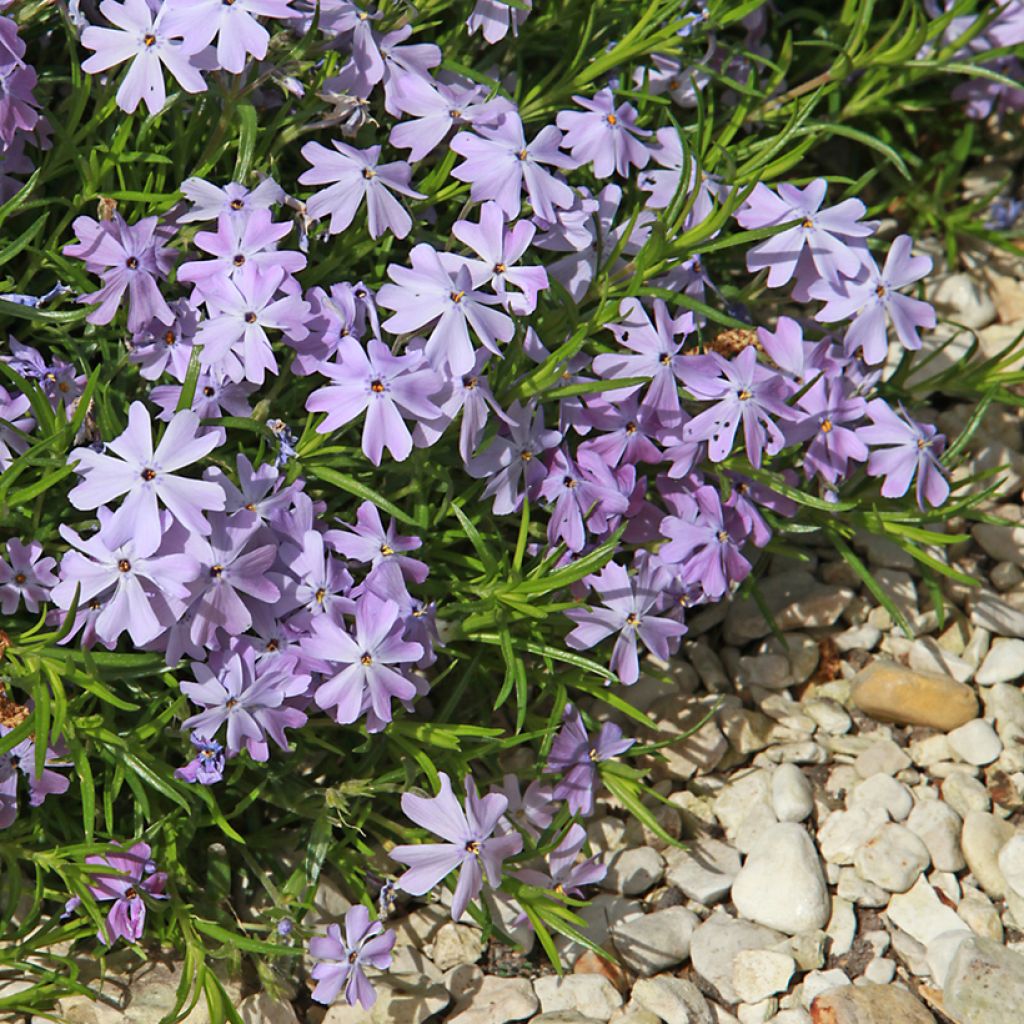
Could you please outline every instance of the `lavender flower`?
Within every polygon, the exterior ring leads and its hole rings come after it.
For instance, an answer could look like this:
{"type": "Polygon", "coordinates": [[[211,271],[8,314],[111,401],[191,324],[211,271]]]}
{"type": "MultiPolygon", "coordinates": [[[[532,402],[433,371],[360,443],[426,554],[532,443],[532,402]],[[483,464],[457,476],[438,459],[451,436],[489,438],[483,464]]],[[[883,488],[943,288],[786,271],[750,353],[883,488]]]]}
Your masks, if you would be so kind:
{"type": "Polygon", "coordinates": [[[480,31],[487,43],[493,45],[503,39],[511,28],[513,35],[517,35],[517,30],[530,15],[533,0],[522,0],[514,6],[502,0],[476,0],[476,4],[466,23],[470,34],[480,31]]]}
{"type": "Polygon", "coordinates": [[[556,125],[567,134],[560,145],[570,150],[575,161],[580,165],[591,163],[596,178],[603,179],[616,172],[620,177],[628,177],[631,167],[644,168],[650,157],[649,149],[637,138],[649,136],[650,132],[636,126],[636,109],[626,102],[615,108],[613,92],[609,87],[598,91],[592,99],[577,95],[572,97],[585,112],[567,110],[558,113],[556,125]]]}
{"type": "Polygon", "coordinates": [[[26,544],[16,538],[11,538],[7,543],[6,548],[10,563],[0,559],[0,610],[5,615],[12,615],[23,600],[28,612],[38,613],[40,603],[49,599],[50,590],[58,581],[52,570],[57,565],[53,557],[40,557],[45,549],[37,540],[26,544]]]}
{"type": "Polygon", "coordinates": [[[212,660],[210,665],[196,663],[191,667],[197,682],[183,682],[180,689],[192,702],[206,709],[187,719],[181,727],[192,729],[201,736],[214,736],[226,722],[226,756],[233,757],[245,748],[254,761],[264,762],[269,758],[268,735],[283,751],[289,749],[285,728],[300,728],[307,720],[305,713],[285,703],[287,698],[305,695],[310,681],[309,676],[295,671],[292,665],[262,662],[257,665],[255,647],[246,643],[241,650],[212,660]]]}
{"type": "Polygon", "coordinates": [[[76,470],[83,479],[69,494],[69,501],[76,508],[89,511],[126,494],[126,499],[115,513],[111,528],[116,536],[115,543],[134,534],[145,538],[162,537],[157,502],[163,504],[184,527],[199,534],[209,534],[210,528],[202,513],[224,508],[224,493],[215,483],[185,479],[175,472],[201,459],[221,443],[222,435],[214,430],[200,435],[199,417],[187,410],[175,413],[154,452],[152,441],[152,424],[149,412],[141,402],[136,401],[130,406],[127,430],[105,446],[114,456],[79,447],[70,453],[69,461],[78,463],[76,470]]]}
{"type": "Polygon", "coordinates": [[[867,404],[862,397],[851,394],[852,386],[842,378],[827,380],[820,377],[798,400],[798,406],[809,415],[787,430],[789,441],[811,441],[804,454],[804,466],[808,477],[817,474],[829,484],[834,485],[847,476],[850,461],[864,462],[868,459],[868,449],[856,430],[842,425],[862,420],[867,404]]]}
{"type": "MultiPolygon", "coordinates": [[[[47,746],[44,758],[44,768],[40,774],[36,774],[36,741],[28,737],[14,745],[10,750],[0,755],[0,830],[7,828],[16,820],[18,809],[17,789],[19,772],[27,778],[30,793],[29,802],[31,807],[39,807],[49,795],[62,795],[70,787],[68,778],[52,769],[68,767],[66,751],[60,743],[53,747],[47,746]]],[[[2,683],[0,683],[0,739],[32,714],[29,707],[17,704],[7,697],[2,683]]]]}
{"type": "Polygon", "coordinates": [[[139,332],[133,336],[129,359],[140,366],[140,375],[147,380],[157,380],[165,371],[180,382],[184,381],[190,361],[194,337],[198,323],[198,313],[184,300],[176,300],[170,306],[173,317],[172,323],[167,324],[155,317],[139,332]]]}
{"type": "Polygon", "coordinates": [[[568,703],[564,709],[562,725],[551,746],[545,771],[564,774],[553,788],[553,797],[557,800],[564,799],[572,813],[587,816],[593,812],[594,792],[598,779],[598,764],[622,754],[635,744],[635,739],[623,738],[622,730],[612,722],[604,723],[593,743],[588,734],[579,711],[568,703]]]}
{"type": "Polygon", "coordinates": [[[266,56],[270,37],[265,28],[256,21],[254,15],[275,18],[288,18],[295,14],[287,0],[168,0],[164,5],[162,20],[168,32],[182,35],[190,47],[205,48],[217,37],[216,57],[220,67],[235,74],[243,72],[248,55],[262,61],[266,56]]]}
{"type": "Polygon", "coordinates": [[[577,625],[566,637],[566,644],[577,651],[589,649],[614,633],[618,633],[609,666],[623,684],[630,685],[639,680],[638,638],[660,659],[667,661],[676,642],[686,631],[686,627],[676,620],[649,614],[662,599],[666,580],[663,572],[645,561],[636,576],[631,578],[624,567],[612,561],[598,574],[585,580],[600,594],[604,608],[569,609],[565,614],[577,625]]]}
{"type": "Polygon", "coordinates": [[[388,266],[388,275],[394,283],[383,285],[378,294],[379,305],[396,311],[382,326],[393,333],[413,332],[433,322],[434,326],[423,350],[431,365],[438,371],[448,367],[454,374],[464,374],[471,370],[475,359],[469,328],[489,351],[500,354],[499,343],[509,342],[514,334],[514,323],[507,315],[490,308],[500,300],[474,288],[469,266],[462,261],[455,271],[432,246],[422,242],[410,252],[411,269],[394,264],[388,266]]]}
{"type": "Polygon", "coordinates": [[[600,864],[598,856],[593,856],[581,862],[577,859],[587,839],[586,829],[578,823],[573,823],[557,846],[547,856],[547,872],[528,868],[516,872],[516,877],[528,884],[554,891],[557,895],[578,899],[583,899],[583,887],[596,884],[603,880],[607,873],[607,866],[600,864]]]}
{"type": "Polygon", "coordinates": [[[412,226],[412,219],[398,200],[391,195],[392,191],[418,200],[427,197],[410,188],[411,168],[404,160],[379,165],[381,146],[360,150],[333,139],[334,153],[315,141],[305,144],[301,150],[303,157],[313,166],[299,177],[300,184],[333,184],[309,197],[306,203],[308,215],[316,220],[329,213],[331,217],[329,228],[331,234],[339,233],[349,226],[364,198],[367,205],[367,221],[371,237],[378,238],[388,229],[399,239],[406,237],[412,226]]]}
{"type": "Polygon", "coordinates": [[[384,528],[378,509],[371,501],[364,501],[356,511],[356,525],[328,531],[326,538],[333,548],[345,557],[360,563],[370,563],[371,571],[368,578],[386,571],[387,567],[392,567],[408,580],[420,584],[426,580],[429,570],[425,563],[404,553],[422,547],[420,537],[399,535],[394,519],[384,528]]]}
{"type": "Polygon", "coordinates": [[[225,764],[224,747],[215,740],[209,740],[195,732],[190,735],[190,741],[197,751],[196,756],[188,764],[174,771],[175,777],[189,783],[210,786],[222,780],[225,764]]]}
{"type": "Polygon", "coordinates": [[[747,456],[754,467],[761,467],[763,453],[776,454],[785,444],[784,435],[771,417],[787,420],[796,418],[794,411],[784,403],[785,388],[778,376],[757,363],[757,351],[750,345],[730,361],[713,352],[703,357],[693,357],[684,365],[683,378],[686,388],[697,398],[716,403],[683,426],[683,441],[707,441],[709,458],[718,463],[731,453],[737,429],[742,422],[747,456]]]}
{"type": "Polygon", "coordinates": [[[78,301],[86,304],[98,302],[99,306],[87,316],[88,322],[103,325],[112,320],[127,290],[129,297],[128,329],[134,333],[140,331],[155,317],[169,326],[174,320],[174,315],[160,293],[156,281],[167,274],[173,265],[175,252],[161,244],[167,237],[166,229],[157,228],[157,217],[147,217],[130,227],[116,212],[112,220],[98,222],[86,217],[79,217],[72,224],[80,242],[64,246],[63,253],[83,260],[90,271],[101,274],[104,286],[98,291],[81,296],[78,301]]]}
{"type": "Polygon", "coordinates": [[[285,192],[272,178],[266,178],[251,190],[236,182],[231,182],[222,188],[197,177],[190,177],[181,184],[180,188],[185,197],[193,204],[192,209],[179,215],[177,219],[179,223],[217,219],[224,214],[239,219],[245,219],[255,210],[266,209],[284,200],[285,192]]]}
{"type": "Polygon", "coordinates": [[[344,940],[338,924],[328,924],[326,937],[315,937],[310,940],[309,951],[311,956],[321,961],[312,969],[311,976],[317,984],[312,993],[313,1000],[325,1005],[333,1003],[342,991],[349,1005],[361,1004],[368,1011],[376,1002],[376,994],[363,969],[367,964],[378,970],[386,970],[391,964],[391,952],[397,937],[394,931],[385,931],[380,921],[371,922],[366,907],[357,903],[346,912],[344,940]]]}
{"type": "Polygon", "coordinates": [[[143,936],[147,907],[144,896],[154,899],[167,898],[163,891],[167,877],[165,873],[153,870],[150,845],[140,841],[127,849],[107,856],[95,855],[85,857],[85,864],[107,869],[93,873],[88,887],[93,896],[100,901],[114,900],[107,917],[106,934],[99,932],[97,937],[109,945],[122,937],[131,942],[137,941],[143,936]]]}
{"type": "Polygon", "coordinates": [[[554,220],[556,207],[566,209],[573,204],[573,190],[544,167],[573,168],[574,160],[559,151],[563,135],[554,125],[545,126],[528,145],[522,123],[517,112],[507,112],[494,126],[476,125],[474,134],[462,132],[449,143],[452,150],[466,159],[450,173],[459,180],[471,183],[471,197],[474,201],[495,200],[510,219],[518,217],[521,206],[521,195],[524,184],[533,210],[548,221],[554,220]]]}
{"type": "Polygon", "coordinates": [[[145,0],[125,0],[122,4],[111,0],[101,0],[100,11],[116,28],[87,27],[82,34],[81,43],[95,53],[81,65],[90,74],[106,71],[128,60],[132,62],[117,92],[117,104],[127,113],[133,113],[143,99],[151,115],[159,113],[165,102],[166,94],[162,68],[166,67],[185,92],[194,93],[205,91],[206,85],[195,63],[191,59],[207,44],[193,35],[189,38],[178,38],[181,34],[165,23],[163,5],[156,14],[145,0]]]}
{"type": "Polygon", "coordinates": [[[365,411],[366,415],[362,437],[363,452],[375,465],[379,465],[385,447],[398,462],[407,458],[412,449],[412,437],[402,416],[434,419],[440,411],[431,399],[442,389],[442,379],[417,355],[393,356],[382,342],[371,338],[366,352],[354,338],[346,338],[339,344],[336,363],[324,364],[321,371],[335,382],[312,392],[305,405],[310,412],[326,412],[327,416],[317,429],[321,433],[327,433],[344,425],[365,411]]]}
{"type": "Polygon", "coordinates": [[[861,440],[870,446],[885,446],[871,452],[868,462],[867,472],[871,476],[884,476],[881,493],[886,498],[903,497],[916,477],[916,496],[919,507],[923,509],[926,503],[936,508],[944,503],[949,494],[950,488],[938,457],[945,446],[945,439],[933,425],[916,422],[899,415],[882,399],[878,398],[867,403],[866,411],[872,423],[859,429],[858,434],[861,440]]]}
{"type": "Polygon", "coordinates": [[[579,552],[584,546],[587,530],[599,534],[608,528],[609,517],[626,513],[629,506],[628,498],[622,493],[619,482],[601,457],[590,451],[579,449],[575,462],[561,449],[555,452],[548,474],[540,488],[540,495],[554,504],[548,526],[548,542],[555,546],[561,539],[571,552],[579,552]]]}
{"type": "Polygon", "coordinates": [[[406,675],[390,666],[415,663],[424,653],[421,645],[403,639],[404,629],[397,604],[367,592],[357,600],[355,615],[355,636],[351,635],[327,616],[319,616],[313,620],[310,635],[301,642],[304,654],[325,664],[327,678],[317,689],[314,698],[318,706],[331,712],[337,722],[353,723],[363,712],[367,703],[381,722],[391,722],[391,699],[410,700],[416,695],[416,687],[406,675]]]}
{"type": "Polygon", "coordinates": [[[396,882],[399,888],[413,895],[423,895],[458,867],[460,871],[452,903],[452,919],[459,921],[469,902],[481,893],[485,879],[489,886],[497,887],[501,882],[503,861],[521,851],[523,843],[522,836],[516,833],[495,836],[494,832],[507,807],[507,799],[496,792],[480,797],[471,775],[465,777],[466,804],[465,811],[454,795],[448,774],[439,772],[440,791],[436,797],[430,798],[404,793],[401,800],[403,812],[416,824],[441,837],[445,842],[396,846],[390,853],[391,858],[409,867],[396,882]]]}
{"type": "Polygon", "coordinates": [[[909,235],[902,235],[893,240],[882,271],[868,255],[864,267],[857,278],[836,284],[823,279],[809,288],[810,296],[827,302],[814,319],[827,323],[833,323],[853,317],[846,333],[846,349],[851,354],[861,348],[865,362],[877,365],[884,360],[888,352],[886,318],[892,323],[901,344],[908,350],[919,350],[922,344],[917,330],[933,328],[936,323],[935,311],[931,304],[895,291],[924,277],[932,270],[932,260],[928,255],[911,256],[913,241],[909,235]]]}

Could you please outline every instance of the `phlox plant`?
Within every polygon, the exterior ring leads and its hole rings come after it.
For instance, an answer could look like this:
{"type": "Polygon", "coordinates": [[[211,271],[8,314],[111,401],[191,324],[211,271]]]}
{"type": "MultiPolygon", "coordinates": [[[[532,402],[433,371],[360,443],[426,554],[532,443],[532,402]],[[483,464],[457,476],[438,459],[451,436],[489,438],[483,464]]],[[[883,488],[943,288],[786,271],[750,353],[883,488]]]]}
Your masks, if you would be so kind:
{"type": "Polygon", "coordinates": [[[911,628],[853,551],[855,534],[883,536],[913,556],[938,604],[943,576],[972,584],[947,558],[952,517],[976,518],[1001,481],[965,470],[966,444],[991,402],[1020,403],[1011,352],[932,373],[938,317],[924,290],[941,251],[1020,244],[1012,191],[960,204],[959,177],[1020,135],[1024,6],[1017,0],[854,0],[826,9],[746,0],[234,0],[0,2],[0,817],[0,1011],[45,1012],[62,995],[88,992],[79,965],[127,946],[133,962],[173,949],[183,965],[174,1020],[205,998],[213,1020],[241,1020],[222,979],[243,969],[271,992],[371,1006],[392,962],[393,918],[433,900],[501,942],[528,931],[558,967],[557,934],[590,946],[577,910],[605,871],[584,827],[608,798],[669,844],[648,774],[668,741],[631,698],[632,685],[668,685],[670,666],[702,608],[752,594],[768,561],[831,546],[906,629],[911,628]],[[927,400],[938,395],[976,401],[978,412],[961,437],[944,437],[927,400]],[[352,906],[341,920],[310,914],[320,885],[338,887],[352,906]]]}

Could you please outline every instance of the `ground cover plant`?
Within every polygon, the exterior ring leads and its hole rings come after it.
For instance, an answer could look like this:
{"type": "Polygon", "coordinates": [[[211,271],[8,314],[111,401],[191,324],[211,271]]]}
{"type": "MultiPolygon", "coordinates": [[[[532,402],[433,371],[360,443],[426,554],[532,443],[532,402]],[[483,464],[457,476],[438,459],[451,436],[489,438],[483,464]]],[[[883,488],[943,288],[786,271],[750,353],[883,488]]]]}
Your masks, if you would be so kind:
{"type": "Polygon", "coordinates": [[[575,909],[604,869],[587,851],[584,823],[602,789],[658,834],[657,799],[645,776],[662,743],[628,694],[641,675],[664,675],[692,617],[739,592],[757,597],[757,570],[772,556],[799,558],[807,538],[828,540],[900,620],[851,546],[862,530],[896,541],[922,565],[937,605],[946,563],[950,518],[975,515],[1000,482],[959,472],[969,434],[991,402],[1017,402],[1007,354],[929,373],[937,315],[923,293],[934,263],[914,239],[940,236],[949,261],[977,242],[1014,250],[1019,212],[1013,179],[966,206],[957,191],[964,170],[1012,142],[1021,117],[1022,3],[849,2],[835,9],[744,0],[385,2],[364,7],[344,0],[85,0],[6,4],[0,23],[0,319],[0,525],[6,558],[0,562],[0,965],[30,984],[0,998],[0,1010],[35,1012],[78,990],[80,958],[131,945],[141,959],[172,947],[184,961],[179,1010],[205,998],[215,1019],[238,1019],[220,979],[245,965],[268,990],[288,989],[310,954],[313,1000],[373,1003],[372,969],[388,969],[395,903],[445,894],[455,920],[471,916],[498,938],[526,923],[555,962],[555,934],[583,940],[575,909]],[[312,931],[302,923],[325,871],[354,904],[342,925],[312,931]],[[945,438],[929,421],[942,396],[974,397],[978,414],[961,438],[945,438]]]}

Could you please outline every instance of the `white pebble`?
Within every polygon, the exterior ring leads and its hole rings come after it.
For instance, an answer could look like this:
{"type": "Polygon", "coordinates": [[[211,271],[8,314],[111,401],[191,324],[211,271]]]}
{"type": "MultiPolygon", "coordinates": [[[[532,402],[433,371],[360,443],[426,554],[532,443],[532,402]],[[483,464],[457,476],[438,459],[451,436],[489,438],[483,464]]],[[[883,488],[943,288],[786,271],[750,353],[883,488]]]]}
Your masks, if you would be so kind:
{"type": "Polygon", "coordinates": [[[986,765],[997,759],[1004,748],[1002,743],[992,726],[983,719],[974,719],[949,732],[947,738],[955,754],[966,763],[979,766],[986,765]]]}
{"type": "Polygon", "coordinates": [[[775,770],[772,780],[772,805],[777,819],[781,822],[800,822],[809,816],[814,807],[813,789],[807,777],[795,764],[786,763],[781,765],[775,770]]]}

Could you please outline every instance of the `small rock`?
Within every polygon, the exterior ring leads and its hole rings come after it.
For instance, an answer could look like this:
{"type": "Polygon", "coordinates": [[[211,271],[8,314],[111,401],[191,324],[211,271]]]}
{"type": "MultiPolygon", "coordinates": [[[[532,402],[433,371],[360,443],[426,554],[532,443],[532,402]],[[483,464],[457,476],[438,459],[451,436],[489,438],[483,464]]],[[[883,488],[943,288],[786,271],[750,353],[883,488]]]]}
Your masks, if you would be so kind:
{"type": "Polygon", "coordinates": [[[1006,526],[980,523],[973,526],[971,531],[975,539],[986,554],[998,562],[1008,562],[1024,566],[1024,528],[1017,526],[1006,526]]]}
{"type": "Polygon", "coordinates": [[[939,763],[952,760],[953,754],[945,734],[937,733],[918,739],[912,740],[908,746],[908,753],[914,765],[927,768],[939,763]]]}
{"type": "Polygon", "coordinates": [[[989,572],[989,579],[996,590],[1002,593],[1012,590],[1024,581],[1024,571],[1013,562],[997,562],[989,572]]]}
{"type": "Polygon", "coordinates": [[[455,1014],[447,1018],[450,1024],[507,1024],[528,1019],[537,1012],[540,1004],[530,981],[524,978],[504,978],[486,974],[480,988],[468,995],[463,1002],[457,1005],[455,1014]]]}
{"type": "Polygon", "coordinates": [[[990,592],[984,591],[967,598],[971,622],[997,636],[1016,638],[1024,636],[1024,612],[1014,607],[990,592]]]}
{"type": "Polygon", "coordinates": [[[622,997],[613,984],[605,977],[595,974],[574,974],[561,977],[552,974],[535,979],[533,987],[544,1014],[558,1011],[573,1010],[589,1018],[606,1022],[623,1003],[622,997]]]}
{"type": "MultiPolygon", "coordinates": [[[[530,1019],[530,1024],[600,1024],[598,1019],[584,1015],[574,1010],[558,1010],[548,1013],[543,1013],[530,1019]]],[[[657,1018],[652,1020],[643,1024],[657,1024],[657,1018]]],[[[624,1019],[618,1018],[618,1024],[624,1019]]]]}
{"type": "Polygon", "coordinates": [[[943,801],[947,803],[963,818],[973,811],[988,811],[991,807],[991,799],[985,787],[976,779],[961,769],[947,776],[942,783],[941,792],[943,801]]]}
{"type": "Polygon", "coordinates": [[[743,687],[758,686],[765,689],[784,689],[795,684],[788,659],[780,654],[761,654],[750,656],[740,656],[738,664],[737,683],[743,687]]]}
{"type": "Polygon", "coordinates": [[[732,900],[741,915],[752,921],[789,934],[821,928],[827,923],[830,911],[830,898],[816,849],[806,831],[795,823],[779,823],[768,829],[748,857],[732,886],[732,900]]]}
{"type": "Polygon", "coordinates": [[[855,856],[865,836],[870,836],[889,820],[884,808],[867,805],[854,806],[849,811],[837,811],[830,815],[819,830],[818,841],[822,855],[827,862],[838,865],[845,865],[854,863],[855,856]]]}
{"type": "Polygon", "coordinates": [[[965,817],[961,837],[961,847],[968,867],[983,890],[994,899],[1006,898],[1007,884],[999,867],[998,858],[1002,849],[1014,835],[1015,830],[1012,824],[991,814],[980,811],[972,811],[965,817]]]}
{"type": "Polygon", "coordinates": [[[803,981],[801,996],[802,1003],[809,1008],[817,997],[823,993],[831,992],[832,990],[850,985],[850,980],[844,971],[838,968],[834,968],[827,971],[813,971],[806,975],[803,981]]]}
{"type": "Polygon", "coordinates": [[[895,975],[896,965],[893,960],[882,957],[876,957],[867,964],[864,970],[863,979],[874,984],[885,985],[891,982],[895,975]]]}
{"type": "MultiPolygon", "coordinates": [[[[446,1008],[452,1001],[440,974],[421,952],[406,946],[405,950],[409,953],[408,964],[414,969],[396,974],[387,973],[373,980],[377,998],[372,1011],[365,1011],[359,1005],[350,1006],[343,1002],[337,1002],[328,1008],[322,1024],[420,1024],[446,1008]]],[[[530,1014],[526,1013],[521,1017],[494,1017],[494,1024],[523,1019],[530,1014]]],[[[484,1024],[480,1017],[467,1017],[459,1020],[459,1024],[484,1024]]]]}
{"type": "Polygon", "coordinates": [[[848,713],[837,701],[823,698],[815,698],[802,703],[803,711],[818,727],[822,731],[830,735],[839,736],[848,733],[852,727],[852,721],[848,713]]]}
{"type": "Polygon", "coordinates": [[[1003,745],[992,726],[986,720],[978,718],[948,732],[947,737],[951,746],[960,759],[969,764],[981,766],[989,764],[998,758],[1003,749],[1003,745]]]}
{"type": "Polygon", "coordinates": [[[853,626],[841,633],[837,634],[832,638],[840,654],[855,650],[871,651],[876,647],[882,636],[882,630],[871,624],[866,622],[856,626],[853,626]]]}
{"type": "Polygon", "coordinates": [[[995,322],[997,315],[996,307],[989,293],[974,276],[965,271],[946,275],[930,281],[925,288],[925,298],[933,303],[942,317],[971,330],[980,330],[995,322]]]}
{"type": "Polygon", "coordinates": [[[962,828],[962,819],[947,803],[937,800],[925,800],[915,805],[906,822],[908,828],[920,838],[928,850],[933,865],[938,871],[958,872],[966,865],[960,847],[960,836],[962,828]]]}
{"type": "Polygon", "coordinates": [[[1024,899],[1024,833],[1018,833],[1011,836],[999,851],[997,862],[999,869],[1008,888],[1019,898],[1024,899]]]}
{"type": "Polygon", "coordinates": [[[770,806],[771,769],[757,769],[738,773],[719,791],[714,800],[715,813],[728,838],[732,839],[740,827],[754,809],[766,805],[770,806]]]}
{"type": "Polygon", "coordinates": [[[704,996],[693,983],[675,977],[661,976],[656,978],[640,979],[633,988],[632,998],[639,1006],[653,1013],[665,1024],[715,1024],[712,1012],[704,996]]]}
{"type": "Polygon", "coordinates": [[[936,936],[929,945],[927,949],[927,962],[928,970],[935,984],[939,986],[943,984],[953,960],[960,945],[969,938],[971,933],[958,928],[957,930],[936,936]]]}
{"type": "Polygon", "coordinates": [[[901,821],[907,818],[914,805],[913,796],[908,788],[889,775],[882,773],[878,773],[858,784],[851,793],[849,802],[851,807],[864,804],[882,807],[894,821],[901,821]]]}
{"type": "Polygon", "coordinates": [[[776,816],[780,822],[801,822],[810,815],[814,807],[813,789],[807,777],[795,764],[782,764],[775,771],[772,778],[772,806],[776,816]]]}
{"type": "Polygon", "coordinates": [[[891,894],[877,885],[860,877],[853,867],[841,867],[839,871],[839,876],[836,888],[837,895],[859,907],[871,908],[887,906],[891,894]]]}
{"type": "Polygon", "coordinates": [[[894,985],[881,985],[870,983],[856,986],[847,986],[818,995],[811,1004],[811,1017],[813,1024],[935,1024],[935,1018],[925,1006],[905,989],[894,985]]]}
{"type": "Polygon", "coordinates": [[[781,933],[754,923],[734,919],[717,910],[693,932],[690,942],[690,958],[696,972],[716,989],[724,1001],[731,1004],[740,1001],[732,982],[732,967],[735,957],[741,950],[764,949],[777,945],[783,938],[781,933]]]}
{"type": "Polygon", "coordinates": [[[795,960],[786,954],[770,950],[745,950],[738,952],[733,962],[733,987],[744,1003],[757,1003],[777,993],[785,991],[796,968],[795,960]]]}
{"type": "Polygon", "coordinates": [[[431,958],[440,971],[445,972],[456,966],[475,963],[483,955],[484,944],[482,940],[482,934],[478,928],[449,921],[440,928],[434,940],[431,958]]]}
{"type": "Polygon", "coordinates": [[[484,975],[482,969],[474,964],[463,964],[453,968],[444,974],[443,979],[445,987],[455,1001],[462,1001],[470,992],[478,989],[482,983],[484,975]]]}
{"type": "Polygon", "coordinates": [[[838,896],[833,896],[831,914],[830,919],[826,927],[826,933],[831,941],[830,952],[836,956],[842,956],[849,952],[853,945],[857,929],[857,918],[851,902],[838,896]]]}
{"type": "Polygon", "coordinates": [[[978,710],[977,700],[972,688],[945,675],[915,672],[896,663],[877,659],[856,676],[852,691],[852,702],[865,713],[879,720],[897,722],[902,724],[927,726],[948,731],[974,718],[978,710]]]}
{"type": "Polygon", "coordinates": [[[245,1024],[298,1024],[298,1018],[290,1002],[271,998],[267,992],[259,992],[242,1000],[238,1007],[238,1012],[245,1024]]]}
{"type": "Polygon", "coordinates": [[[912,760],[903,749],[889,738],[876,739],[872,736],[857,737],[867,745],[857,756],[854,762],[855,770],[864,780],[878,774],[894,775],[910,766],[912,760]]]}
{"type": "Polygon", "coordinates": [[[825,950],[830,938],[825,931],[820,929],[797,934],[790,937],[773,949],[792,957],[799,971],[807,971],[821,968],[825,961],[825,950]]]}
{"type": "Polygon", "coordinates": [[[976,935],[1002,943],[1004,939],[1004,930],[998,911],[991,901],[982,892],[972,891],[963,897],[957,905],[957,914],[976,935]]]}
{"type": "Polygon", "coordinates": [[[898,893],[907,891],[930,862],[928,851],[921,839],[905,826],[889,823],[881,827],[858,850],[854,859],[854,865],[858,875],[890,892],[898,893]]]}
{"type": "Polygon", "coordinates": [[[647,845],[633,849],[621,850],[612,856],[602,887],[628,895],[638,895],[646,892],[660,882],[664,874],[664,863],[658,851],[647,845]]]}
{"type": "Polygon", "coordinates": [[[946,1008],[960,1024],[1019,1024],[1021,1009],[1024,1005],[1024,957],[990,940],[973,937],[960,944],[945,979],[943,998],[946,1008]]]}
{"type": "Polygon", "coordinates": [[[685,961],[689,955],[692,934],[700,924],[699,918],[691,911],[683,907],[671,907],[664,910],[616,923],[610,934],[620,958],[626,966],[642,976],[649,976],[664,971],[685,961]]]}
{"type": "Polygon", "coordinates": [[[666,869],[665,876],[668,883],[677,887],[688,897],[705,905],[712,905],[727,896],[740,869],[740,855],[735,848],[715,839],[702,838],[693,842],[687,849],[671,848],[665,852],[666,869]]]}
{"type": "Polygon", "coordinates": [[[1013,681],[1024,675],[1024,640],[1000,638],[993,643],[981,666],[975,675],[975,682],[984,686],[1013,681]]]}
{"type": "Polygon", "coordinates": [[[976,667],[963,659],[941,648],[932,637],[922,637],[912,643],[909,650],[908,664],[910,668],[916,671],[946,674],[963,683],[969,682],[973,676],[976,667]]]}
{"type": "Polygon", "coordinates": [[[929,945],[939,934],[968,929],[953,909],[940,900],[935,890],[922,876],[907,892],[894,895],[890,901],[886,913],[891,922],[924,945],[929,945]]]}

